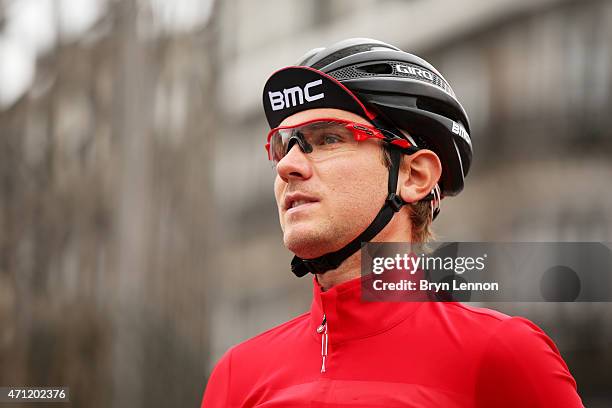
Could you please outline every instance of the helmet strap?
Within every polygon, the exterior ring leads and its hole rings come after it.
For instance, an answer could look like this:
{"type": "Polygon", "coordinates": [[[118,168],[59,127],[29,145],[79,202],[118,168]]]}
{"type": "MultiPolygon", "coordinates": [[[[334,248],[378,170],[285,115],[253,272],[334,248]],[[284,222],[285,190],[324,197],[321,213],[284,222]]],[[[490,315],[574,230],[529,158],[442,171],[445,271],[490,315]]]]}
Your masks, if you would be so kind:
{"type": "Polygon", "coordinates": [[[400,165],[402,154],[401,149],[389,144],[387,144],[390,157],[391,164],[389,168],[388,185],[388,194],[384,204],[371,224],[357,237],[344,247],[337,251],[325,254],[319,257],[311,259],[305,259],[295,256],[291,263],[291,267],[292,271],[296,276],[301,277],[309,273],[318,274],[322,274],[330,270],[336,269],[348,258],[360,249],[363,242],[369,242],[380,233],[385,226],[390,222],[395,212],[397,212],[406,204],[397,193],[397,187],[400,165]]]}

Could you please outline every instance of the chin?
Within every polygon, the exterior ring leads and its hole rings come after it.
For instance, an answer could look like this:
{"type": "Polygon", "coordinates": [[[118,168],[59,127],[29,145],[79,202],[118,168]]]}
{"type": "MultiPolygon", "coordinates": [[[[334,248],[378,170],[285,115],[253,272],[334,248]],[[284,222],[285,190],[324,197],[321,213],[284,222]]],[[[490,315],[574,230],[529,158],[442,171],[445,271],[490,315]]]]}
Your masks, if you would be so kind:
{"type": "Polygon", "coordinates": [[[318,257],[330,251],[325,249],[330,248],[329,241],[313,231],[301,231],[291,230],[284,233],[284,244],[289,250],[299,257],[305,259],[310,259],[318,257]]]}

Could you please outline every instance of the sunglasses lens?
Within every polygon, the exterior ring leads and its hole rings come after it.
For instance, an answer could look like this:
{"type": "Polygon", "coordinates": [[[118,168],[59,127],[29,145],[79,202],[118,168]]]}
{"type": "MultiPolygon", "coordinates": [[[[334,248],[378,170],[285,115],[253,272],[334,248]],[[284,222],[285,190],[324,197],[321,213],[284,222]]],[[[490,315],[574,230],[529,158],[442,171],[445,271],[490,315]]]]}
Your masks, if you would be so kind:
{"type": "Polygon", "coordinates": [[[283,158],[286,153],[285,147],[283,143],[281,131],[276,130],[272,135],[270,139],[270,156],[272,163],[276,164],[283,158]]]}
{"type": "Polygon", "coordinates": [[[317,121],[289,128],[285,128],[276,130],[271,134],[270,141],[270,156],[272,161],[276,164],[285,156],[293,145],[297,143],[303,152],[311,155],[312,158],[317,159],[323,158],[333,152],[338,152],[355,149],[357,142],[353,133],[348,127],[346,123],[329,121],[317,121]]]}

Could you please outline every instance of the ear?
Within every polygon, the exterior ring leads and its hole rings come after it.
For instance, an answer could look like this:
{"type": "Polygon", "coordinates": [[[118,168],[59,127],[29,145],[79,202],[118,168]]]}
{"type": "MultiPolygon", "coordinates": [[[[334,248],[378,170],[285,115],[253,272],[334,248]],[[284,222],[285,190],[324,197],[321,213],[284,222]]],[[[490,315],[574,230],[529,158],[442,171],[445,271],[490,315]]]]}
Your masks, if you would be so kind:
{"type": "Polygon", "coordinates": [[[404,201],[410,203],[417,202],[430,193],[440,178],[442,170],[441,162],[435,153],[426,149],[422,149],[411,155],[403,157],[399,175],[399,194],[404,201]]]}

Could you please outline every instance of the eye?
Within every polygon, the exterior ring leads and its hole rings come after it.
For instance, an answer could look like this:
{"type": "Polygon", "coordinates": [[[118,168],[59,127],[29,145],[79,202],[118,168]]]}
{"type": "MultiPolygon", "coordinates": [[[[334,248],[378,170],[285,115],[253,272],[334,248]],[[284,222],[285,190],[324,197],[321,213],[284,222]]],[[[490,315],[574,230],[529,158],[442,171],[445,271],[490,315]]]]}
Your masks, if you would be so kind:
{"type": "Polygon", "coordinates": [[[325,134],[321,137],[320,142],[320,144],[323,145],[335,144],[343,142],[343,138],[340,136],[333,134],[325,134]]]}

